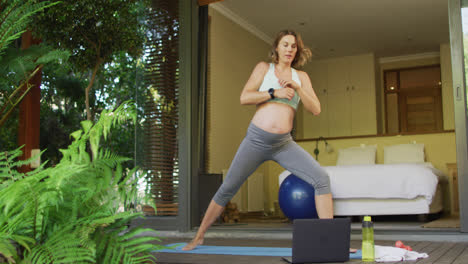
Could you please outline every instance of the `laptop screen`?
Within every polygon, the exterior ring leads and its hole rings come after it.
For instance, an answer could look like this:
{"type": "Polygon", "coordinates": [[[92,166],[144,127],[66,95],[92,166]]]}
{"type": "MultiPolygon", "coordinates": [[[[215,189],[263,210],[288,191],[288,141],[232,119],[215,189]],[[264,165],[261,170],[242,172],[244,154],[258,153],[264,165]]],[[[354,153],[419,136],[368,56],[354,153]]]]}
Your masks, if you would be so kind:
{"type": "Polygon", "coordinates": [[[338,218],[334,219],[296,219],[293,223],[293,232],[292,263],[319,262],[343,262],[349,260],[350,236],[350,226],[351,222],[349,218],[338,218]]]}

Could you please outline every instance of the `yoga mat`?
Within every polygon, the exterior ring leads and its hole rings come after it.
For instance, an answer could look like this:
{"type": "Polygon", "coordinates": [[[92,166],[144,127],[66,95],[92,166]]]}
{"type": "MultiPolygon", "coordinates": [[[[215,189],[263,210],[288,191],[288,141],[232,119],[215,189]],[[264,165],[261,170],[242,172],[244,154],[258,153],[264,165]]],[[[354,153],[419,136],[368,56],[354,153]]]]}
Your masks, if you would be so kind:
{"type": "MultiPolygon", "coordinates": [[[[175,243],[166,245],[165,247],[170,247],[169,248],[154,251],[156,252],[167,253],[176,253],[199,254],[210,254],[233,255],[263,256],[292,257],[292,248],[270,247],[243,247],[221,246],[215,246],[201,245],[190,251],[185,251],[181,250],[187,243],[175,243]]],[[[362,259],[361,250],[359,250],[355,253],[350,253],[350,259],[362,259]]]]}

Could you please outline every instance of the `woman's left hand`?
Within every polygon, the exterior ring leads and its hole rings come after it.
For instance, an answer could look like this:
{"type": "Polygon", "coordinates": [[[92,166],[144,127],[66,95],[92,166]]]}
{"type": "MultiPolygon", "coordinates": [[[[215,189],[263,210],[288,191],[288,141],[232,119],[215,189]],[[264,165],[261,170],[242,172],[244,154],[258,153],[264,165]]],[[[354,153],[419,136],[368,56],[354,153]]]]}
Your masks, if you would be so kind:
{"type": "Polygon", "coordinates": [[[281,87],[285,88],[287,87],[291,88],[295,90],[297,90],[301,88],[298,83],[297,83],[293,80],[287,80],[279,79],[278,81],[281,86],[281,87]]]}

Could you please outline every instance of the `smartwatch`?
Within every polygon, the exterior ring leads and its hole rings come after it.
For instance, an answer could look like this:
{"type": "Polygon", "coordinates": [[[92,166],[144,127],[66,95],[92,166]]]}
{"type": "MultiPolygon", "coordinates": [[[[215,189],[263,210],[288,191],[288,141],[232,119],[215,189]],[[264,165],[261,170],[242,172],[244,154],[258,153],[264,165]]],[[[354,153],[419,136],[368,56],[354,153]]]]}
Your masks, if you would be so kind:
{"type": "Polygon", "coordinates": [[[270,88],[268,91],[268,92],[270,95],[271,99],[274,99],[275,98],[274,93],[274,88],[270,88]]]}

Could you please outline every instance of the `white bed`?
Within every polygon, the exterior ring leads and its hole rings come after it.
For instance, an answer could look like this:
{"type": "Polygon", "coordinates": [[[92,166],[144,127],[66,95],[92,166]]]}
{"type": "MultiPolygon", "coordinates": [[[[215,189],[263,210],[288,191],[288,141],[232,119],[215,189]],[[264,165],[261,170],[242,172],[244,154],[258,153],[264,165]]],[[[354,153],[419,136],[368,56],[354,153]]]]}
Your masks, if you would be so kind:
{"type": "MultiPolygon", "coordinates": [[[[443,208],[442,190],[440,183],[445,181],[446,176],[440,171],[435,168],[429,163],[419,163],[417,164],[382,164],[360,165],[328,166],[323,168],[329,173],[332,194],[334,198],[334,215],[339,216],[370,215],[401,215],[416,214],[420,215],[441,212],[443,208]]],[[[286,171],[280,175],[280,184],[290,173],[286,171]]]]}
{"type": "Polygon", "coordinates": [[[338,216],[371,215],[410,215],[414,214],[421,215],[437,213],[441,212],[443,209],[441,188],[438,188],[435,196],[430,206],[422,196],[414,199],[338,199],[334,199],[334,215],[338,216]]]}
{"type": "Polygon", "coordinates": [[[330,175],[331,187],[334,200],[334,214],[338,216],[369,215],[393,215],[426,214],[437,213],[443,211],[443,199],[441,183],[445,181],[446,176],[440,171],[436,169],[429,163],[422,163],[418,164],[385,164],[363,165],[336,166],[324,167],[330,175]]]}

